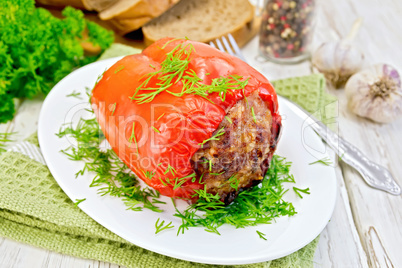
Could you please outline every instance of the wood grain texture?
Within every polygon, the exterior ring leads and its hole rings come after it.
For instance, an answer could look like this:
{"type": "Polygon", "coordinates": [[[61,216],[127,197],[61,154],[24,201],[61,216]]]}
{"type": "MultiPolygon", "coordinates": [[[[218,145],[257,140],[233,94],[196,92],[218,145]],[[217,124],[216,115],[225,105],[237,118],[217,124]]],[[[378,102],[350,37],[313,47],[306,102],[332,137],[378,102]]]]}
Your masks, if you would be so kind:
{"type": "MultiPolygon", "coordinates": [[[[314,261],[316,267],[402,267],[402,196],[394,196],[367,186],[359,174],[341,162],[336,168],[338,183],[338,199],[332,219],[322,233],[314,261]]],[[[402,23],[402,1],[396,0],[319,0],[316,32],[312,47],[316,47],[325,41],[338,40],[347,35],[355,19],[362,16],[364,22],[354,41],[356,45],[366,54],[366,66],[374,63],[385,62],[395,66],[402,72],[402,55],[399,51],[402,41],[402,35],[399,28],[402,23]]],[[[355,145],[372,160],[390,169],[401,186],[402,184],[402,119],[387,125],[377,124],[354,115],[347,109],[347,101],[343,90],[336,90],[329,88],[330,92],[338,97],[339,113],[338,121],[340,135],[355,145]]],[[[35,268],[62,267],[119,267],[115,265],[91,260],[86,260],[52,252],[16,242],[8,239],[0,238],[0,267],[31,267],[35,268]]],[[[309,74],[312,70],[309,62],[287,66],[257,61],[258,38],[256,38],[244,48],[245,56],[251,60],[252,64],[270,79],[276,79],[309,74]]],[[[21,140],[27,137],[36,130],[38,116],[42,101],[38,99],[23,101],[15,118],[11,123],[0,125],[0,131],[17,132],[14,139],[21,140]]]]}

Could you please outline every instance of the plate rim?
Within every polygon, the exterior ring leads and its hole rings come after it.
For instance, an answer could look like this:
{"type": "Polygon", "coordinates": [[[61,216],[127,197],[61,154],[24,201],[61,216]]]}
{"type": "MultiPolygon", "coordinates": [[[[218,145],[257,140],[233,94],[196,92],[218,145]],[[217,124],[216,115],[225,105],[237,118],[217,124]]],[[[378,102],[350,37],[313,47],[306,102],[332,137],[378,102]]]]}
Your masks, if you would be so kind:
{"type": "MultiPolygon", "coordinates": [[[[86,208],[85,204],[79,205],[80,209],[91,218],[110,231],[130,242],[140,247],[170,257],[195,262],[210,264],[226,264],[230,265],[235,264],[248,264],[261,262],[276,259],[291,254],[288,252],[277,253],[274,258],[267,259],[263,257],[257,258],[238,257],[231,259],[236,261],[228,261],[227,258],[210,260],[205,260],[205,256],[197,259],[193,256],[186,258],[186,256],[180,255],[172,255],[170,251],[156,250],[136,241],[132,241],[125,236],[123,232],[104,224],[104,221],[95,213],[93,213],[86,208]]],[[[43,126],[46,115],[48,103],[52,100],[53,96],[57,96],[58,92],[52,89],[46,98],[41,109],[38,122],[38,139],[41,148],[46,148],[46,132],[43,126]]],[[[86,70],[98,65],[107,65],[116,62],[123,57],[117,57],[95,62],[82,67],[74,71],[68,75],[53,87],[55,88],[62,84],[72,76],[79,72],[86,70]]],[[[54,175],[57,174],[56,168],[45,151],[42,149],[42,154],[49,169],[56,181],[69,198],[73,200],[71,196],[64,189],[69,187],[54,175]]],[[[335,169],[330,173],[333,173],[332,185],[334,190],[332,193],[333,197],[331,202],[332,206],[329,210],[329,220],[331,219],[336,203],[338,192],[337,179],[335,169]]],[[[290,109],[303,120],[308,116],[297,106],[287,99],[278,95],[278,99],[282,102],[286,103],[289,109],[290,109]]],[[[317,237],[327,225],[328,221],[323,222],[321,227],[317,229],[316,233],[312,239],[303,243],[299,243],[296,247],[292,247],[292,253],[307,245],[317,237]]]]}

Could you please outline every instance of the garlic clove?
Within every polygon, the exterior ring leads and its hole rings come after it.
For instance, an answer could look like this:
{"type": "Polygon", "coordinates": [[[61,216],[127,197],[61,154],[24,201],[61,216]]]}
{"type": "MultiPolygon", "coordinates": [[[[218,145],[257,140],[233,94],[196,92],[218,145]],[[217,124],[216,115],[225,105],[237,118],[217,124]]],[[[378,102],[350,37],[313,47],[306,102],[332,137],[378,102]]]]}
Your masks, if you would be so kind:
{"type": "Polygon", "coordinates": [[[361,69],[364,62],[364,56],[362,52],[356,48],[349,42],[344,40],[345,41],[335,41],[323,43],[314,53],[312,57],[312,64],[317,68],[319,72],[323,73],[329,83],[330,82],[336,89],[344,86],[349,77],[361,69]]]}
{"type": "Polygon", "coordinates": [[[378,64],[357,73],[350,78],[346,84],[345,89],[346,95],[348,99],[348,105],[352,112],[362,117],[365,117],[377,122],[386,123],[393,121],[402,115],[402,96],[401,79],[399,74],[396,69],[389,65],[385,64],[378,64]]]}

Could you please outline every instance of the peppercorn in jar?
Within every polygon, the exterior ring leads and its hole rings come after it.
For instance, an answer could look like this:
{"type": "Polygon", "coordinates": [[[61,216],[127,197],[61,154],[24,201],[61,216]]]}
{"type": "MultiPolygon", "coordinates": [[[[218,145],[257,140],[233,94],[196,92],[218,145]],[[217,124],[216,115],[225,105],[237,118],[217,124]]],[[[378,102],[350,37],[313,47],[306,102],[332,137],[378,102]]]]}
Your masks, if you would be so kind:
{"type": "Polygon", "coordinates": [[[313,30],[313,21],[315,4],[314,0],[268,0],[263,11],[259,45],[260,54],[267,59],[280,63],[294,63],[302,61],[309,57],[308,49],[311,41],[313,30]]]}

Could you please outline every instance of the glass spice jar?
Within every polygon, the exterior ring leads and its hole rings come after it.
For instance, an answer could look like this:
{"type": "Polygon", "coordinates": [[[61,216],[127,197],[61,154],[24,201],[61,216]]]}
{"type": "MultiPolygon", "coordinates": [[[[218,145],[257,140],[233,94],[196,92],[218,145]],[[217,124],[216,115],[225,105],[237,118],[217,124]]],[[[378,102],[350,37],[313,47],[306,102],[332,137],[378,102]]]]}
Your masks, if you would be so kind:
{"type": "Polygon", "coordinates": [[[295,63],[303,61],[309,57],[309,46],[311,42],[313,30],[313,24],[315,0],[268,0],[266,3],[262,13],[262,21],[260,33],[259,50],[261,55],[271,61],[279,63],[295,63]]]}

